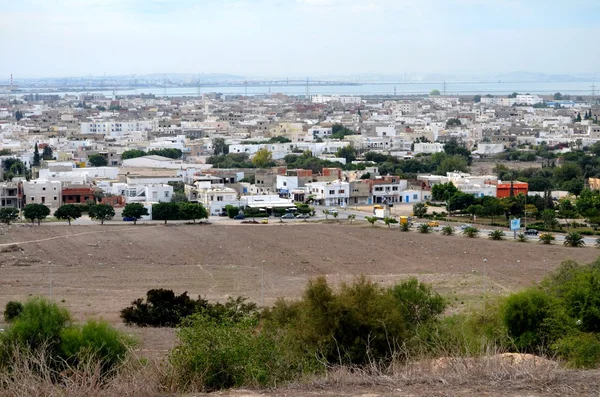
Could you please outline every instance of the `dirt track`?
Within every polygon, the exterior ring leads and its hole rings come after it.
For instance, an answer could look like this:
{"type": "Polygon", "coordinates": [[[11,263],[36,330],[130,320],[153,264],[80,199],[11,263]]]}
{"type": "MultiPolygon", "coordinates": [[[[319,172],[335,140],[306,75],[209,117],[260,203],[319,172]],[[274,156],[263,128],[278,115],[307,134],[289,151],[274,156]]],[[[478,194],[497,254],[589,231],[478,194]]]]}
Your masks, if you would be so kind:
{"type": "MultiPolygon", "coordinates": [[[[11,226],[0,239],[0,265],[0,306],[13,299],[24,299],[32,295],[52,295],[72,311],[77,318],[96,316],[119,324],[118,311],[151,288],[161,287],[222,300],[229,296],[243,295],[256,302],[261,302],[261,269],[264,260],[264,288],[265,304],[270,304],[278,297],[298,297],[309,278],[325,274],[332,283],[351,281],[356,275],[365,274],[375,281],[388,285],[412,274],[434,285],[437,290],[451,298],[457,310],[480,298],[483,292],[483,259],[487,258],[488,294],[501,294],[537,281],[567,258],[588,263],[596,259],[598,251],[593,248],[569,248],[480,239],[470,239],[460,236],[423,235],[360,225],[350,226],[339,224],[291,224],[219,226],[215,225],[139,226],[11,226]],[[11,245],[19,242],[18,248],[11,245]]],[[[163,351],[169,347],[164,343],[170,333],[159,330],[135,330],[142,334],[148,348],[163,351]]]]}

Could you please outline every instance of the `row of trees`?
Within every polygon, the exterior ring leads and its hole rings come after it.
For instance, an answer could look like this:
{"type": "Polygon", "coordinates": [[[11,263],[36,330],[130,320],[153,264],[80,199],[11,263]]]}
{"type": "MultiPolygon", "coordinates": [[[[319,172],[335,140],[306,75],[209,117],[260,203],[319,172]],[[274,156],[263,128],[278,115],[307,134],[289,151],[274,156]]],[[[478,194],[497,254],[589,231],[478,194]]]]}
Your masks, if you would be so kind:
{"type": "MultiPolygon", "coordinates": [[[[160,203],[152,205],[153,219],[158,220],[164,220],[166,224],[168,220],[190,220],[207,219],[209,214],[202,204],[185,202],[175,203],[172,202],[168,203],[160,203]]],[[[71,226],[71,221],[79,219],[86,210],[91,219],[98,221],[102,224],[106,221],[113,219],[115,215],[115,210],[111,205],[105,204],[92,204],[88,205],[66,204],[59,207],[54,213],[54,217],[60,220],[66,220],[71,226]]],[[[23,209],[23,217],[29,221],[39,224],[51,214],[50,209],[44,204],[31,203],[26,205],[23,209]]],[[[136,224],[138,220],[145,216],[149,215],[148,209],[139,203],[130,203],[125,206],[122,212],[123,218],[130,218],[136,224]]],[[[0,222],[7,224],[14,222],[19,218],[19,211],[15,208],[4,208],[0,210],[0,222]]]]}
{"type": "Polygon", "coordinates": [[[176,159],[180,159],[182,156],[182,152],[180,149],[170,148],[160,149],[150,150],[146,152],[142,150],[135,149],[124,151],[121,156],[122,160],[140,157],[152,155],[156,155],[169,158],[176,159]]]}

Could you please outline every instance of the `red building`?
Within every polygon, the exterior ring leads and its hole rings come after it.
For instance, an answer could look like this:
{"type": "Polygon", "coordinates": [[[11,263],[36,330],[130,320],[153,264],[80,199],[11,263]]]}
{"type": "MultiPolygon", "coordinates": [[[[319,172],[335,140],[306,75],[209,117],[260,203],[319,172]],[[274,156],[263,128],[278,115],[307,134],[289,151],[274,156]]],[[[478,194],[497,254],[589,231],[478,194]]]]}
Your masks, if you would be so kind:
{"type": "Polygon", "coordinates": [[[62,193],[62,204],[70,204],[85,203],[90,200],[94,201],[94,189],[90,187],[84,186],[79,187],[67,187],[63,188],[62,193]]]}
{"type": "MultiPolygon", "coordinates": [[[[511,197],[511,182],[507,183],[497,183],[497,192],[496,197],[499,198],[511,197]]],[[[522,182],[512,182],[513,195],[516,196],[521,193],[527,196],[528,192],[528,183],[522,182]]]]}

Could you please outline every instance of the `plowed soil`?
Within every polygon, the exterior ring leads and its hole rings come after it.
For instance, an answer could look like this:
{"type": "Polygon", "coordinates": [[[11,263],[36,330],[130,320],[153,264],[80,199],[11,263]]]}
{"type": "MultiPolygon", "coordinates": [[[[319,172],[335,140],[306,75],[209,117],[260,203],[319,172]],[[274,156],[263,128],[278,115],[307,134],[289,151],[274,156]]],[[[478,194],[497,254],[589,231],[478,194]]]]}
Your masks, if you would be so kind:
{"type": "MultiPolygon", "coordinates": [[[[98,316],[119,325],[119,311],[151,288],[168,288],[180,293],[186,291],[192,296],[201,295],[209,299],[223,300],[230,296],[244,296],[258,303],[272,304],[278,297],[297,298],[309,279],[323,274],[334,285],[363,274],[387,286],[411,275],[433,284],[438,291],[453,300],[453,310],[458,310],[481,298],[486,284],[487,294],[504,294],[514,289],[531,285],[567,259],[591,263],[599,252],[593,248],[573,248],[507,241],[492,241],[455,236],[425,235],[359,225],[300,223],[296,224],[234,225],[68,226],[47,224],[40,226],[11,225],[0,230],[0,303],[2,307],[10,300],[22,300],[35,295],[50,296],[64,305],[79,319],[98,316]],[[487,276],[484,284],[484,258],[487,276]]],[[[127,328],[142,337],[144,350],[161,354],[168,349],[173,339],[173,331],[127,328]]]]}

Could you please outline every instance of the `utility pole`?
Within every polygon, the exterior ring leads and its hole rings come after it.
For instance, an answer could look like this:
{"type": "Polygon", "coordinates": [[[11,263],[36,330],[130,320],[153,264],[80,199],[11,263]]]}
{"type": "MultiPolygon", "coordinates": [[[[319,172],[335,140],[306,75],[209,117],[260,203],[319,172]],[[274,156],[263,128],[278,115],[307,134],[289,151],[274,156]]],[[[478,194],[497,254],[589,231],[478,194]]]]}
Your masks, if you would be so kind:
{"type": "Polygon", "coordinates": [[[262,261],[261,272],[261,306],[264,307],[264,272],[265,260],[262,261]]]}
{"type": "Polygon", "coordinates": [[[443,87],[443,95],[446,96],[446,83],[444,80],[443,87]]]}

